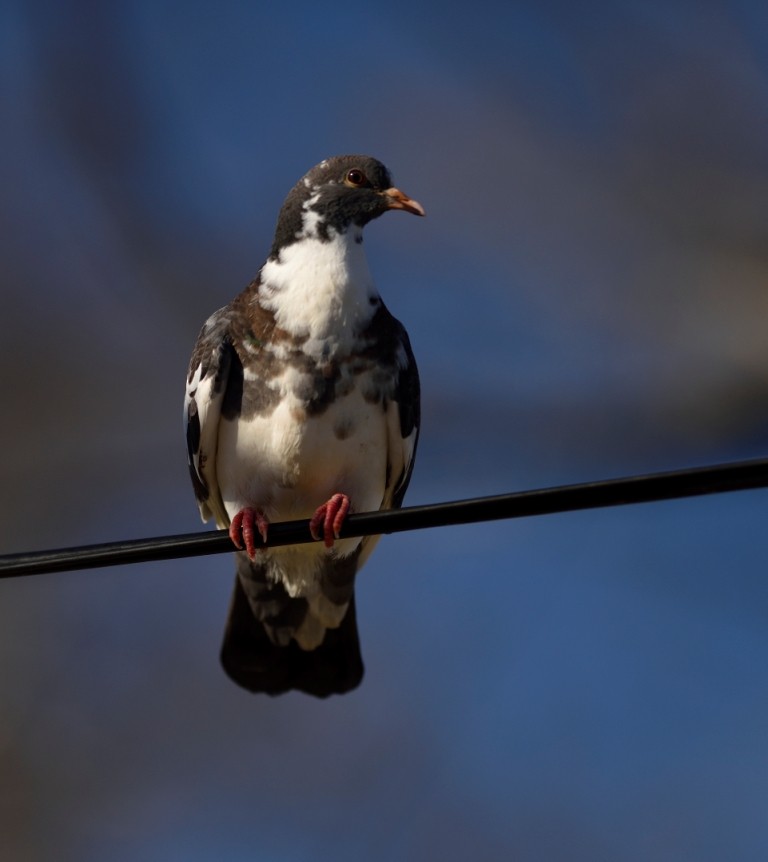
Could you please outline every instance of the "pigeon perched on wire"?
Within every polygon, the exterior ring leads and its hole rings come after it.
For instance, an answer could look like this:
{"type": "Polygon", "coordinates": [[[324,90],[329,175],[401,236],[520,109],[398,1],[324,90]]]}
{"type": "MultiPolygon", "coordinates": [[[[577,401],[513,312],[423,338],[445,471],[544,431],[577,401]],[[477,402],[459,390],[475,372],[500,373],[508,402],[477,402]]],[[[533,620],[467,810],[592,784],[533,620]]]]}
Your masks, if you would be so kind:
{"type": "Polygon", "coordinates": [[[362,243],[365,224],[392,209],[424,216],[423,207],[394,186],[386,167],[372,157],[351,155],[327,159],[312,169],[291,190],[281,210],[270,255],[254,280],[229,304],[208,318],[195,345],[187,379],[185,413],[190,471],[201,515],[228,530],[236,548],[236,581],[221,653],[222,665],[233,680],[248,690],[276,695],[294,689],[321,697],[354,689],[363,677],[354,600],[354,579],[379,537],[338,539],[347,512],[400,508],[410,478],[418,438],[420,393],[417,369],[406,330],[388,311],[373,284],[362,243]],[[309,518],[314,543],[269,549],[269,522],[309,518]]]}

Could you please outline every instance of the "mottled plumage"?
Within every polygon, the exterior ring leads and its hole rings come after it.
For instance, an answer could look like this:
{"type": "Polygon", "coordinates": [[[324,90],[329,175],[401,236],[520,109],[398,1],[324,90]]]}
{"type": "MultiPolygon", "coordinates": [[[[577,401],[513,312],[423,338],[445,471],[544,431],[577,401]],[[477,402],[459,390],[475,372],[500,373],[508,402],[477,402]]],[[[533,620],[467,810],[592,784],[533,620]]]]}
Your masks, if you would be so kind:
{"type": "Polygon", "coordinates": [[[237,546],[248,548],[235,554],[237,578],[222,650],[222,663],[233,680],[250,690],[278,694],[295,688],[321,697],[354,689],[364,675],[355,620],[354,579],[379,537],[337,540],[334,535],[347,510],[368,511],[401,506],[410,476],[418,437],[420,381],[405,329],[388,311],[374,288],[363,250],[362,227],[390,208],[424,215],[421,206],[393,187],[385,166],[368,156],[341,156],[320,163],[295,185],[282,206],[270,255],[254,281],[228,305],[212,315],[201,330],[190,364],[185,404],[190,472],[202,517],[228,528],[237,546]],[[255,531],[266,533],[268,522],[313,517],[313,527],[326,541],[283,548],[254,549],[248,538],[255,531]]]}

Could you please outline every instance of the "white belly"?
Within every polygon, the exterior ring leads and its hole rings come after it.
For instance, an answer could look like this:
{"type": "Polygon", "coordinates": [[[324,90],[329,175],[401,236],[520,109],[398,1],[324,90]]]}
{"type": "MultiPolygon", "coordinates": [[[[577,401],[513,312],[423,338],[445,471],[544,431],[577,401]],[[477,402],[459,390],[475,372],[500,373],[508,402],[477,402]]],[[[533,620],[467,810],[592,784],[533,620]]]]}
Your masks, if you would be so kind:
{"type": "MultiPolygon", "coordinates": [[[[219,430],[217,473],[222,499],[230,519],[244,507],[260,508],[271,522],[308,518],[335,493],[340,492],[350,497],[352,511],[375,511],[381,507],[385,491],[387,460],[387,435],[386,416],[381,404],[367,403],[356,386],[350,393],[336,399],[318,416],[305,416],[298,402],[291,396],[285,397],[271,414],[222,421],[219,430]]],[[[298,594],[314,579],[315,563],[319,555],[327,552],[321,542],[268,552],[281,567],[284,581],[293,581],[298,594]]],[[[336,543],[333,553],[347,555],[356,548],[361,539],[348,539],[336,543]]]]}

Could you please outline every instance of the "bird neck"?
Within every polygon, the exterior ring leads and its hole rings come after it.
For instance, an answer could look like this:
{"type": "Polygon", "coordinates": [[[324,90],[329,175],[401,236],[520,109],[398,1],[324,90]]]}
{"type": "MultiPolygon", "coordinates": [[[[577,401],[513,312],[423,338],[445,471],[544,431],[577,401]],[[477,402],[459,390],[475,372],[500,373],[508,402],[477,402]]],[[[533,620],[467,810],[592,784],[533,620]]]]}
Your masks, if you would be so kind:
{"type": "Polygon", "coordinates": [[[259,304],[273,313],[278,326],[293,335],[306,338],[309,352],[315,352],[312,345],[324,353],[350,350],[359,332],[369,323],[379,304],[379,299],[373,283],[363,246],[361,228],[351,226],[346,232],[332,232],[328,239],[305,235],[289,245],[284,246],[266,262],[260,273],[259,304]]]}

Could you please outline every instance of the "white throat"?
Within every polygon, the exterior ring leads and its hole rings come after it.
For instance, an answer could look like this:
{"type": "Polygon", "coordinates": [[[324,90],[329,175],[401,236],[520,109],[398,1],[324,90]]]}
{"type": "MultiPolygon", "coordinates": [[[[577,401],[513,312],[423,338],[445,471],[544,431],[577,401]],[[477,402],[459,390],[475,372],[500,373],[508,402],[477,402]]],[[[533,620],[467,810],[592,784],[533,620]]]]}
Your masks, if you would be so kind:
{"type": "Polygon", "coordinates": [[[372,317],[376,309],[370,300],[378,297],[369,269],[362,242],[362,230],[352,225],[345,233],[333,233],[328,241],[320,240],[314,231],[281,250],[277,259],[269,259],[261,270],[260,305],[274,313],[277,325],[292,334],[309,337],[304,349],[310,353],[321,351],[326,354],[350,349],[357,333],[372,317]]]}

